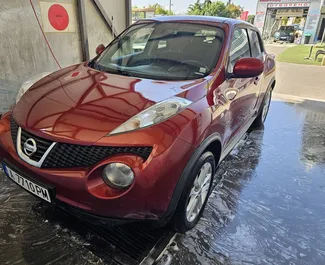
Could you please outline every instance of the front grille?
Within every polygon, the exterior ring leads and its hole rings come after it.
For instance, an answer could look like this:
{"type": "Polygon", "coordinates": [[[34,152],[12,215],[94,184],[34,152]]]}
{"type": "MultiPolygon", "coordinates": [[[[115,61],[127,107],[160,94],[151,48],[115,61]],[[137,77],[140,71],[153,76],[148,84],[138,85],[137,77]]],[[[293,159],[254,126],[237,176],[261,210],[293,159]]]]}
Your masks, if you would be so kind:
{"type": "MultiPolygon", "coordinates": [[[[51,145],[53,142],[37,136],[30,133],[26,131],[21,128],[21,145],[20,147],[24,154],[24,144],[27,140],[31,138],[35,140],[37,147],[37,151],[32,155],[29,158],[34,161],[39,162],[42,157],[51,145]]],[[[14,146],[17,148],[17,140],[18,130],[19,126],[13,118],[11,118],[11,134],[14,146]]]]}
{"type": "MultiPolygon", "coordinates": [[[[41,167],[44,168],[71,168],[91,166],[110,156],[121,154],[133,154],[141,157],[146,161],[152,151],[152,147],[121,147],[99,146],[90,146],[78,145],[63,143],[56,143],[53,148],[47,156],[41,167]]],[[[30,157],[30,159],[39,162],[42,157],[51,145],[53,142],[49,140],[36,136],[22,129],[21,130],[21,150],[24,150],[23,146],[26,140],[30,138],[34,139],[37,145],[37,152],[30,157]]],[[[12,117],[11,120],[11,133],[13,142],[16,148],[17,137],[19,126],[12,117]]]]}
{"type": "Polygon", "coordinates": [[[139,156],[146,160],[149,156],[152,150],[152,147],[117,147],[95,146],[87,146],[77,145],[62,143],[57,143],[51,151],[43,163],[42,168],[69,168],[90,166],[95,164],[104,159],[110,156],[120,154],[134,154],[139,156]]]}
{"type": "Polygon", "coordinates": [[[34,161],[39,162],[40,160],[51,145],[54,142],[39,137],[32,134],[22,129],[21,130],[21,149],[25,154],[24,149],[24,144],[27,140],[31,138],[35,140],[37,147],[37,151],[32,155],[29,158],[34,161]]]}
{"type": "Polygon", "coordinates": [[[13,144],[16,150],[17,146],[17,135],[19,126],[12,117],[10,120],[11,126],[11,133],[13,144]]]}

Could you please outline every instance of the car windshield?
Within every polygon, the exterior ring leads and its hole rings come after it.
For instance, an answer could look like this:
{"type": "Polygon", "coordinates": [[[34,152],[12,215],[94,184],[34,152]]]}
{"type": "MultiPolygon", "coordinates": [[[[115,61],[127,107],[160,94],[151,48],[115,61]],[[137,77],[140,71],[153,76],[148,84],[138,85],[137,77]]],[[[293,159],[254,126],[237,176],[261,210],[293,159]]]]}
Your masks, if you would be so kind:
{"type": "Polygon", "coordinates": [[[94,61],[89,65],[96,69],[116,74],[159,80],[185,80],[202,78],[207,75],[214,69],[221,52],[224,34],[222,29],[215,27],[201,24],[160,22],[147,22],[133,25],[121,36],[112,42],[102,54],[94,61]]]}
{"type": "Polygon", "coordinates": [[[294,27],[292,26],[282,26],[280,27],[280,31],[282,31],[288,33],[293,32],[294,31],[294,27]]]}

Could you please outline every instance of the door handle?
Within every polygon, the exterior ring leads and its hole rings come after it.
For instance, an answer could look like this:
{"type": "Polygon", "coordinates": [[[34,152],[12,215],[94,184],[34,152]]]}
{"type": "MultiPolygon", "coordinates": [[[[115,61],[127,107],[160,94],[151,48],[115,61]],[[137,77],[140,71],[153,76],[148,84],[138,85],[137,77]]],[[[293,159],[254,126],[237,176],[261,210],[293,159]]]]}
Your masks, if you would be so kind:
{"type": "Polygon", "coordinates": [[[227,100],[231,101],[235,99],[238,93],[236,90],[230,90],[228,91],[227,91],[225,95],[226,95],[227,100]]]}
{"type": "Polygon", "coordinates": [[[258,85],[259,81],[260,81],[260,77],[256,77],[254,80],[254,84],[257,85],[258,85]]]}

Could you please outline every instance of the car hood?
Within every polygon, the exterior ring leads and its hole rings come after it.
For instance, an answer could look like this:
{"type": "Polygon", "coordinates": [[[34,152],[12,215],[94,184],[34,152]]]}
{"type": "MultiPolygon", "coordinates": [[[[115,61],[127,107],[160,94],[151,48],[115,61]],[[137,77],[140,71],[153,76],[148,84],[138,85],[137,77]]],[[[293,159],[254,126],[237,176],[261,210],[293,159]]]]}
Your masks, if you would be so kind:
{"type": "MultiPolygon", "coordinates": [[[[186,92],[194,86],[203,85],[206,81],[205,79],[177,82],[166,82],[109,74],[95,70],[84,64],[79,64],[57,71],[42,79],[30,88],[16,105],[13,111],[13,117],[21,127],[41,137],[45,135],[52,140],[72,142],[77,140],[86,144],[94,143],[136,114],[158,102],[173,96],[188,97],[186,92]]],[[[191,100],[196,100],[194,95],[191,100]]]]}

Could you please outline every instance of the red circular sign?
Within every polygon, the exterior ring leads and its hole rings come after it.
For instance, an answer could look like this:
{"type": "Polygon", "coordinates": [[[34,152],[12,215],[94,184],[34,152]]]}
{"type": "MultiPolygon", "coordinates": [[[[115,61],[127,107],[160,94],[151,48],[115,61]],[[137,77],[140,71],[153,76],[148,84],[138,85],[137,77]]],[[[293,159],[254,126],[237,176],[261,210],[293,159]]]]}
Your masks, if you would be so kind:
{"type": "Polygon", "coordinates": [[[51,6],[48,11],[48,17],[49,21],[53,28],[59,31],[63,31],[64,30],[68,27],[69,23],[69,15],[67,11],[63,6],[58,4],[55,4],[51,6]]]}

